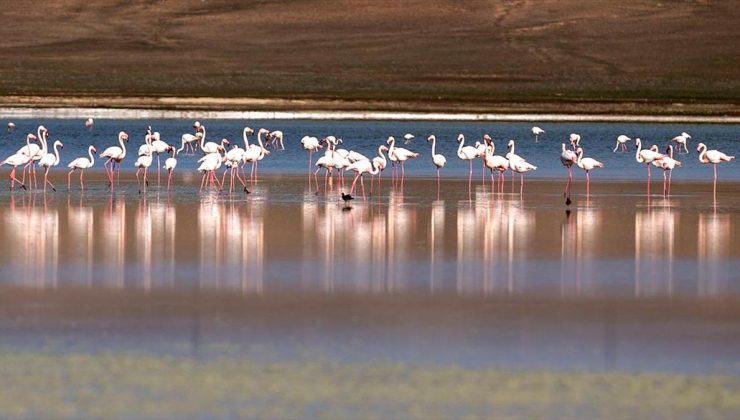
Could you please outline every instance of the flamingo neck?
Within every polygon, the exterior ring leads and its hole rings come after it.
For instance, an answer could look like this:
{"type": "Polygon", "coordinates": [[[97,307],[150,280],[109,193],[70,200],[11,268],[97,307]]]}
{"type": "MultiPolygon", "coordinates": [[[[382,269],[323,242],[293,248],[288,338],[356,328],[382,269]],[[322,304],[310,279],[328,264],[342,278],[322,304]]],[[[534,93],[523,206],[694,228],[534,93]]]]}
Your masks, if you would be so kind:
{"type": "Polygon", "coordinates": [[[53,146],[55,157],[55,164],[53,165],[58,165],[60,160],[59,152],[58,147],[59,147],[59,143],[55,142],[53,146]]]}
{"type": "Polygon", "coordinates": [[[123,136],[119,135],[119,143],[121,147],[122,151],[122,157],[123,159],[126,155],[126,151],[125,142],[123,138],[123,136]]]}
{"type": "Polygon", "coordinates": [[[391,141],[391,142],[388,153],[389,156],[393,156],[393,154],[395,150],[395,139],[394,137],[391,141]]]}
{"type": "Polygon", "coordinates": [[[245,128],[243,131],[243,138],[245,145],[245,150],[249,149],[250,145],[249,144],[247,131],[245,128]]]}
{"type": "Polygon", "coordinates": [[[90,163],[91,165],[91,167],[94,163],[93,147],[91,145],[88,150],[90,163]]]}
{"type": "Polygon", "coordinates": [[[432,158],[434,158],[434,156],[436,153],[436,137],[432,137],[432,158]]]}
{"type": "Polygon", "coordinates": [[[203,152],[205,152],[204,146],[205,142],[206,134],[206,130],[204,125],[201,125],[200,127],[202,131],[202,135],[200,141],[200,146],[203,152]]]}
{"type": "Polygon", "coordinates": [[[464,146],[464,137],[461,137],[459,143],[459,145],[457,153],[458,157],[462,159],[464,158],[462,152],[462,150],[464,146]]]}
{"type": "Polygon", "coordinates": [[[642,150],[641,144],[641,140],[640,142],[638,138],[638,140],[636,140],[637,149],[636,154],[636,158],[637,162],[642,163],[644,163],[644,160],[640,154],[642,150]]]}
{"type": "Polygon", "coordinates": [[[699,161],[703,163],[709,163],[709,161],[707,157],[706,158],[707,148],[705,147],[703,147],[699,155],[699,161]]]}
{"type": "Polygon", "coordinates": [[[510,152],[513,156],[515,153],[515,143],[512,141],[510,144],[510,152]]]}
{"type": "Polygon", "coordinates": [[[381,159],[385,162],[386,160],[385,156],[383,155],[382,146],[382,145],[378,147],[378,154],[381,159]]]}
{"type": "Polygon", "coordinates": [[[27,148],[30,153],[30,135],[27,135],[26,137],[27,147],[27,148]]]}
{"type": "Polygon", "coordinates": [[[47,132],[45,131],[41,137],[40,136],[39,140],[41,143],[41,154],[42,156],[47,154],[48,153],[47,132]]]}
{"type": "Polygon", "coordinates": [[[181,147],[175,150],[175,154],[176,156],[177,152],[184,150],[186,142],[184,141],[186,140],[182,140],[181,143],[181,147]]]}

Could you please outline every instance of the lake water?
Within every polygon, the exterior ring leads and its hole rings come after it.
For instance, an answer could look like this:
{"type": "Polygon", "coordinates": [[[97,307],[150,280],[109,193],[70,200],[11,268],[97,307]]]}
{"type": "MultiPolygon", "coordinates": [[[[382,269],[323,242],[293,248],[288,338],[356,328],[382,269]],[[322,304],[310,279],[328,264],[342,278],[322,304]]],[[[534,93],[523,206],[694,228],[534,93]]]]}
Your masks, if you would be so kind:
{"type": "MultiPolygon", "coordinates": [[[[536,145],[529,135],[530,124],[255,121],[250,126],[282,129],[286,134],[286,151],[276,151],[260,165],[262,175],[249,194],[200,191],[193,156],[182,156],[173,192],[150,183],[149,192],[141,195],[130,169],[122,174],[121,185],[112,195],[100,170],[89,174],[86,191],[44,193],[2,190],[0,200],[0,363],[16,354],[61,357],[91,357],[92,366],[107,354],[161,361],[168,367],[176,360],[191,361],[213,375],[229,376],[208,364],[227,359],[264,365],[274,363],[340,363],[355,367],[376,363],[423,367],[571,372],[655,372],[696,375],[729,375],[729,390],[736,393],[740,348],[740,170],[735,162],[721,165],[717,198],[711,196],[711,168],[697,164],[694,148],[699,139],[730,154],[737,154],[736,125],[542,124],[549,133],[536,145]],[[368,152],[391,133],[399,138],[406,132],[438,135],[450,163],[437,187],[426,142],[417,138],[410,146],[426,154],[408,165],[405,184],[392,186],[387,176],[364,200],[359,192],[349,208],[341,201],[338,180],[318,191],[305,175],[307,155],[297,145],[300,134],[335,135],[345,138],[345,146],[368,152]],[[473,186],[468,190],[467,165],[453,157],[457,131],[476,139],[486,131],[496,139],[519,138],[519,153],[541,166],[521,193],[507,181],[503,193],[493,192],[476,165],[473,186]],[[615,135],[624,133],[661,144],[685,129],[694,136],[683,168],[675,171],[672,196],[646,195],[643,169],[630,153],[612,153],[615,135]],[[593,174],[589,198],[578,173],[570,206],[563,203],[564,171],[558,160],[560,143],[571,131],[580,132],[589,155],[605,161],[606,168],[593,174]]],[[[47,120],[52,139],[64,140],[63,163],[83,154],[87,143],[103,148],[114,144],[117,131],[128,130],[136,148],[143,137],[145,121],[98,121],[91,133],[79,121],[47,120]]],[[[2,152],[10,155],[39,121],[17,120],[18,131],[3,135],[2,152]]],[[[239,138],[242,121],[208,121],[209,138],[239,138]]],[[[191,121],[151,121],[168,141],[190,130],[191,121]]],[[[68,377],[56,370],[80,371],[67,361],[51,360],[40,377],[68,377]]],[[[133,388],[105,377],[120,394],[133,388]]],[[[145,403],[158,400],[138,391],[132,397],[145,403]]],[[[51,176],[63,186],[65,172],[59,168],[51,176]]],[[[7,389],[23,390],[22,374],[7,389]]],[[[221,395],[241,396],[238,388],[223,390],[221,395]]],[[[70,394],[65,401],[81,401],[83,394],[70,394]]],[[[177,396],[164,414],[181,405],[177,396]]],[[[116,413],[130,416],[138,411],[125,409],[116,413]]],[[[533,413],[520,407],[511,413],[533,413]]]]}
{"type": "MultiPolygon", "coordinates": [[[[307,170],[307,154],[298,143],[303,135],[325,136],[333,135],[344,140],[343,148],[357,151],[369,156],[376,155],[378,144],[383,144],[389,135],[395,135],[399,145],[421,153],[421,157],[406,164],[407,175],[431,176],[435,174],[430,155],[430,144],[425,141],[429,134],[435,134],[438,140],[438,151],[447,157],[448,165],[442,172],[444,176],[467,176],[468,163],[456,158],[457,135],[462,132],[466,137],[466,144],[475,144],[487,132],[494,140],[497,154],[505,154],[507,139],[517,140],[517,153],[538,166],[538,170],[526,176],[542,178],[562,177],[564,171],[559,161],[561,143],[566,142],[570,133],[581,133],[585,156],[595,158],[605,164],[604,168],[593,173],[594,179],[645,179],[645,168],[636,163],[634,142],[628,143],[628,153],[613,153],[617,135],[625,134],[633,138],[640,137],[646,147],[655,143],[663,151],[672,138],[684,131],[692,135],[689,145],[689,155],[675,155],[684,165],[674,173],[674,180],[711,180],[711,168],[698,163],[696,145],[700,142],[731,155],[740,155],[740,125],[696,124],[692,125],[631,123],[627,124],[605,123],[546,123],[538,125],[547,131],[537,144],[533,140],[530,123],[448,122],[325,121],[267,120],[263,121],[203,120],[203,124],[207,127],[207,140],[218,142],[224,137],[243,148],[242,129],[248,125],[256,131],[261,127],[285,132],[285,150],[277,151],[261,162],[260,167],[265,173],[280,174],[304,174],[307,170]],[[417,136],[410,145],[402,145],[404,133],[411,133],[417,136]]],[[[169,144],[179,146],[182,133],[194,133],[191,120],[97,120],[93,131],[86,130],[81,120],[50,119],[40,120],[14,120],[17,126],[15,132],[1,134],[0,156],[8,156],[25,144],[25,133],[34,132],[39,124],[44,124],[50,131],[50,144],[58,138],[65,144],[61,160],[64,165],[76,157],[87,156],[87,145],[96,145],[99,152],[110,146],[117,145],[117,133],[122,130],[130,135],[129,147],[135,150],[142,144],[147,124],[161,133],[161,138],[169,144]]],[[[740,180],[740,169],[735,165],[720,165],[720,180],[740,180]]],[[[178,162],[180,172],[197,168],[194,157],[181,156],[178,162]]],[[[124,161],[124,168],[132,169],[135,158],[124,161]]],[[[249,142],[257,141],[253,134],[249,142]]],[[[102,161],[95,164],[100,170],[102,161]]]]}

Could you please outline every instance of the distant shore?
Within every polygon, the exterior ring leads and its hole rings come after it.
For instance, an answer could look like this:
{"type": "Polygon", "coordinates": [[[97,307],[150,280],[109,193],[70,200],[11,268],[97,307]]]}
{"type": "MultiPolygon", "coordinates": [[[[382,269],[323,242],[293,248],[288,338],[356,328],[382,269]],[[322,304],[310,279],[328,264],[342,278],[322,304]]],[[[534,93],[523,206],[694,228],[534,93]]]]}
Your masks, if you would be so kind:
{"type": "Polygon", "coordinates": [[[367,109],[332,109],[328,108],[304,109],[300,106],[291,108],[289,103],[276,104],[276,110],[260,109],[247,101],[243,102],[224,100],[223,107],[188,108],[184,105],[192,102],[179,102],[173,98],[162,98],[160,103],[145,102],[140,107],[132,103],[122,104],[114,103],[92,106],[83,106],[51,104],[29,104],[0,106],[0,114],[3,119],[48,118],[74,119],[81,118],[122,119],[224,119],[247,120],[375,120],[398,121],[455,121],[546,122],[622,122],[740,124],[740,115],[678,115],[615,113],[599,114],[572,112],[544,112],[511,110],[511,112],[475,112],[398,110],[394,111],[367,109]]]}

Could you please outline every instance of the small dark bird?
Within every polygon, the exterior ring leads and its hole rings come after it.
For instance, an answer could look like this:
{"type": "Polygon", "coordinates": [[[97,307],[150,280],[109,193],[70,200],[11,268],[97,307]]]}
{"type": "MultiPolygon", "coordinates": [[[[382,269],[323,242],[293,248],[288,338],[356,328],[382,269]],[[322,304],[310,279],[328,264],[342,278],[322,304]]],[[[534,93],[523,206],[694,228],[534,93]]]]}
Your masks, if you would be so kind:
{"type": "Polygon", "coordinates": [[[569,196],[566,199],[565,204],[568,206],[570,206],[572,202],[569,196]]]}
{"type": "Polygon", "coordinates": [[[345,203],[345,205],[349,205],[349,202],[355,198],[350,195],[350,194],[341,193],[341,196],[345,203]]]}
{"type": "Polygon", "coordinates": [[[250,194],[250,192],[245,185],[243,192],[244,191],[246,194],[250,194]]]}

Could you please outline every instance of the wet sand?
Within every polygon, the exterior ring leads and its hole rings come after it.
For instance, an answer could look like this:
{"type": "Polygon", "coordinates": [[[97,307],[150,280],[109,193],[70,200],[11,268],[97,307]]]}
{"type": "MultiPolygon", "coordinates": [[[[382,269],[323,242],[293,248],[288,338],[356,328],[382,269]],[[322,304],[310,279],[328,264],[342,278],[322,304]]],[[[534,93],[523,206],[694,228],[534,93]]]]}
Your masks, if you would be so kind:
{"type": "Polygon", "coordinates": [[[298,417],[459,416],[601,416],[733,417],[739,411],[740,273],[740,183],[720,183],[716,204],[707,183],[673,183],[673,197],[645,196],[644,183],[594,181],[588,201],[580,183],[574,184],[574,204],[563,203],[562,181],[527,181],[523,195],[509,192],[493,194],[477,180],[468,194],[466,179],[445,179],[437,196],[435,179],[407,178],[403,187],[391,187],[388,179],[365,201],[358,192],[350,210],[344,210],[337,186],[317,192],[304,176],[267,176],[250,188],[251,194],[196,193],[199,179],[182,173],[171,196],[151,185],[149,194],[139,195],[131,173],[123,173],[121,188],[111,196],[100,172],[91,172],[85,193],[32,194],[21,192],[0,194],[0,345],[3,397],[0,414],[7,416],[249,416],[298,417]]]}

